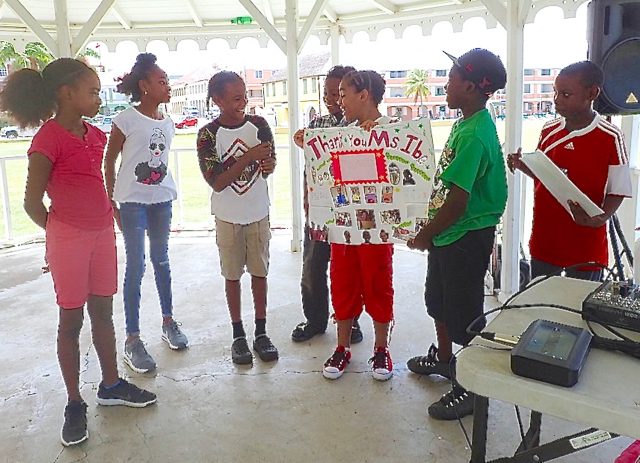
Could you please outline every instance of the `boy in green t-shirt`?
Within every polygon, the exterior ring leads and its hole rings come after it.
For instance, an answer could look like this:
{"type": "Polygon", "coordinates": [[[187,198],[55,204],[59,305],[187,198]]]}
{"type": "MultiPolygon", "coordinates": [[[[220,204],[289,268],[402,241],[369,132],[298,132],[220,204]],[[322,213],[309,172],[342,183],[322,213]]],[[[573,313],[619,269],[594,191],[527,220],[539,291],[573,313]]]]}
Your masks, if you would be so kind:
{"type": "MultiPolygon", "coordinates": [[[[457,58],[447,55],[454,61],[445,90],[449,108],[461,110],[463,117],[455,122],[440,159],[429,204],[429,222],[408,245],[411,249],[428,250],[428,267],[425,288],[425,300],[428,314],[435,320],[438,347],[432,344],[427,355],[411,358],[406,364],[413,373],[428,375],[437,374],[450,378],[453,371],[452,354],[452,343],[467,345],[474,336],[466,334],[466,326],[483,313],[484,293],[484,278],[493,246],[495,229],[505,209],[507,196],[506,174],[503,156],[495,125],[485,106],[489,96],[506,85],[506,71],[499,57],[484,49],[474,49],[457,58]]],[[[428,408],[429,415],[436,419],[449,420],[456,419],[473,413],[474,396],[454,380],[454,388],[428,408]]],[[[483,320],[477,324],[479,329],[485,325],[483,320]]]]}

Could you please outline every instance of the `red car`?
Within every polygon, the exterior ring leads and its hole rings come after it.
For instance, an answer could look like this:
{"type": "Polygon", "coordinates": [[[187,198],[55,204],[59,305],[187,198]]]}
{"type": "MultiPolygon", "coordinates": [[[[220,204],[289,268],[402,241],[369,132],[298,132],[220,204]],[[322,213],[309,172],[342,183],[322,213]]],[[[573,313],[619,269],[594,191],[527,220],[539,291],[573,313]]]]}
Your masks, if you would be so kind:
{"type": "Polygon", "coordinates": [[[175,123],[175,127],[179,129],[185,128],[188,127],[196,127],[198,123],[198,118],[194,116],[186,116],[182,121],[175,123]]]}

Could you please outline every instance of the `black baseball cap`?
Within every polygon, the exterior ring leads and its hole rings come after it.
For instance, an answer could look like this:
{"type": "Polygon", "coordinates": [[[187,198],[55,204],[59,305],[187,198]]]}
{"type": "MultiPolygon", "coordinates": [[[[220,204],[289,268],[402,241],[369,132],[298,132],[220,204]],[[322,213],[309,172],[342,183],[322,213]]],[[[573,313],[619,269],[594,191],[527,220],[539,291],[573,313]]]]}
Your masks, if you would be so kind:
{"type": "Polygon", "coordinates": [[[464,79],[469,81],[475,84],[480,92],[488,96],[492,94],[496,91],[505,87],[507,79],[505,67],[499,57],[486,49],[477,48],[469,51],[457,58],[449,53],[444,52],[453,62],[455,67],[459,69],[464,79]]]}

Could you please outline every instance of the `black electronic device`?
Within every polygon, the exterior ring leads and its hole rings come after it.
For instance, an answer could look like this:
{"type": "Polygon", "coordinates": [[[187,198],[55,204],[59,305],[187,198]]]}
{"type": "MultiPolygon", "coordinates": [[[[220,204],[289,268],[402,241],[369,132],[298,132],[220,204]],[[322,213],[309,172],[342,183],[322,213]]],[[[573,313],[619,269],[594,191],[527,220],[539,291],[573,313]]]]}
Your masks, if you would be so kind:
{"type": "Polygon", "coordinates": [[[586,320],[602,323],[609,325],[628,329],[633,331],[640,332],[640,286],[624,282],[608,281],[603,283],[586,297],[582,304],[582,318],[586,320]]]}
{"type": "Polygon", "coordinates": [[[511,368],[514,374],[525,377],[561,386],[570,387],[576,384],[581,370],[588,354],[592,336],[590,332],[585,329],[545,320],[537,320],[530,324],[519,340],[516,346],[512,349],[510,358],[511,368]]]}
{"type": "Polygon", "coordinates": [[[601,114],[636,114],[640,112],[640,60],[640,0],[592,0],[588,6],[587,32],[588,48],[588,59],[601,67],[605,77],[601,94],[594,104],[594,108],[601,114]]]}
{"type": "MultiPolygon", "coordinates": [[[[268,143],[272,146],[273,146],[273,135],[269,127],[267,126],[263,126],[258,129],[258,131],[257,136],[261,143],[267,142],[268,143]]],[[[262,172],[262,177],[266,179],[267,178],[269,174],[262,172]]]]}

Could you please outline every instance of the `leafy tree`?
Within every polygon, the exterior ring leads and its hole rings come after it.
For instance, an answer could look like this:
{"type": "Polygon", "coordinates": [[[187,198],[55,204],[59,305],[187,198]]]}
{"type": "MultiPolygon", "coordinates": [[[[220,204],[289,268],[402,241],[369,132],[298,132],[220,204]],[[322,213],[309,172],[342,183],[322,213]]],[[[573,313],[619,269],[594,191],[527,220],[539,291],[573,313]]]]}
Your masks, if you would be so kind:
{"type": "MultiPolygon", "coordinates": [[[[37,65],[39,69],[43,69],[46,65],[55,59],[54,55],[40,42],[31,42],[26,45],[24,53],[17,52],[11,42],[4,41],[0,41],[0,68],[8,68],[8,64],[18,69],[32,67],[32,62],[37,65]]],[[[99,58],[100,56],[94,49],[86,48],[84,52],[77,55],[80,57],[92,57],[99,58]]]]}
{"type": "Polygon", "coordinates": [[[405,93],[408,97],[413,97],[415,105],[419,99],[420,105],[419,112],[420,116],[424,116],[423,98],[425,98],[431,95],[431,93],[427,83],[428,75],[428,70],[413,69],[407,76],[407,80],[403,86],[405,93]]]}
{"type": "Polygon", "coordinates": [[[7,65],[11,63],[18,57],[18,53],[15,50],[13,46],[10,42],[0,41],[0,67],[7,68],[7,65]]]}

